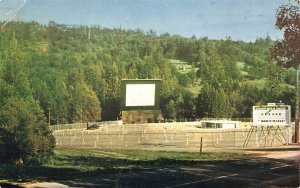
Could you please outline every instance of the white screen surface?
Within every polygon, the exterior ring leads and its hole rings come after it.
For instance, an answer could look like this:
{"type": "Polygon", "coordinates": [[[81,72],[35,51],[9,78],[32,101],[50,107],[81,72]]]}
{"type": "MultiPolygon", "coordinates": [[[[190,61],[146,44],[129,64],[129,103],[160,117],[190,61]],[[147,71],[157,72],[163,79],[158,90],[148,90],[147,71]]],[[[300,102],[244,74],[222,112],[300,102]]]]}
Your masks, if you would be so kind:
{"type": "Polygon", "coordinates": [[[130,106],[154,106],[155,104],[155,84],[127,84],[126,87],[126,99],[125,106],[129,107],[130,106]]]}

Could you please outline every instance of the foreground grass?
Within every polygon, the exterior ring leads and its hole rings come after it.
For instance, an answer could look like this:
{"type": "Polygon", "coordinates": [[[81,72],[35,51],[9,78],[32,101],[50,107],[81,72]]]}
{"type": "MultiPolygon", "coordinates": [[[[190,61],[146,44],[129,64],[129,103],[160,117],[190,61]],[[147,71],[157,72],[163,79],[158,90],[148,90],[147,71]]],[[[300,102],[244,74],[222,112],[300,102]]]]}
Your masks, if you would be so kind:
{"type": "Polygon", "coordinates": [[[243,159],[254,156],[241,153],[222,153],[218,152],[214,153],[203,153],[200,157],[200,153],[176,152],[155,151],[133,150],[104,150],[82,149],[55,149],[55,156],[46,164],[39,166],[26,165],[20,166],[4,164],[0,164],[0,177],[13,182],[30,181],[61,181],[85,177],[92,178],[101,175],[120,173],[129,173],[152,168],[159,168],[183,165],[193,165],[193,163],[203,163],[226,160],[243,159]]]}

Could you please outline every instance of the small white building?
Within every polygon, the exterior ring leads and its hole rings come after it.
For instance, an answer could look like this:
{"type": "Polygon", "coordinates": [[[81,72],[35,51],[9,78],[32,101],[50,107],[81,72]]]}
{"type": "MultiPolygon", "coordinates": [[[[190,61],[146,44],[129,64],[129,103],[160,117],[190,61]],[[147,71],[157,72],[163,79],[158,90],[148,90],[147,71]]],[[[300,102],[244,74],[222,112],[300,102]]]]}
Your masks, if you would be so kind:
{"type": "Polygon", "coordinates": [[[238,121],[224,120],[204,120],[206,121],[201,121],[201,127],[204,128],[222,128],[226,129],[233,128],[239,128],[239,123],[238,121]]]}

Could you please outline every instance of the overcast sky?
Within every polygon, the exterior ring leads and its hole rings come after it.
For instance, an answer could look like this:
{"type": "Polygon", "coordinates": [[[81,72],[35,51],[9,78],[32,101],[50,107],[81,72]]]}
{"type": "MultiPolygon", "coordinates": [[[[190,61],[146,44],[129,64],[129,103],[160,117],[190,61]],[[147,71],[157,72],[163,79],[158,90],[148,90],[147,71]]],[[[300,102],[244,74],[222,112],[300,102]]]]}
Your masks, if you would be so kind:
{"type": "Polygon", "coordinates": [[[253,41],[258,37],[266,37],[268,33],[272,39],[279,39],[283,34],[274,27],[276,10],[280,5],[288,2],[288,0],[0,0],[0,20],[4,21],[16,20],[31,21],[33,20],[47,25],[49,21],[54,21],[58,23],[65,24],[101,25],[101,27],[131,29],[140,29],[144,31],[154,30],[158,34],[168,33],[172,35],[176,34],[187,37],[195,36],[198,37],[207,37],[211,39],[223,39],[226,37],[230,37],[235,40],[253,41]]]}

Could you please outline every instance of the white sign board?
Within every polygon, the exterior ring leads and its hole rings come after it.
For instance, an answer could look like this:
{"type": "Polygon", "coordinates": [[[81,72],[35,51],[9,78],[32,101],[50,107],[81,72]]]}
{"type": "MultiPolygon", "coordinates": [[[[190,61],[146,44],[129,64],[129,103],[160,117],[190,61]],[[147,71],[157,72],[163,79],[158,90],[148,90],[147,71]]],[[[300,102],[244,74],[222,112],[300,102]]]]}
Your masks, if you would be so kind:
{"type": "Polygon", "coordinates": [[[256,126],[287,126],[291,124],[291,109],[289,105],[267,105],[263,106],[253,106],[253,125],[256,126]]]}
{"type": "Polygon", "coordinates": [[[155,104],[155,84],[127,84],[126,87],[126,100],[125,105],[126,107],[137,106],[154,106],[155,104]]]}

